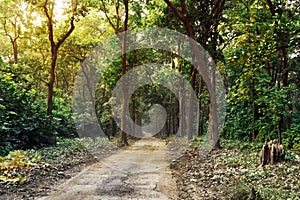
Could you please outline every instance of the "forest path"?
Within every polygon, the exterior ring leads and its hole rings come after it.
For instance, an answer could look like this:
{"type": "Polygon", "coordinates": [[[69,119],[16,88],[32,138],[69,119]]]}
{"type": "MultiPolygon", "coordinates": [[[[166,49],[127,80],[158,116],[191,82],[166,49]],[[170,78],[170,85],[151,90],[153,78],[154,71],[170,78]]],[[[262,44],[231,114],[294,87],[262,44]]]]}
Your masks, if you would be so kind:
{"type": "Polygon", "coordinates": [[[176,195],[176,185],[174,180],[168,167],[167,157],[167,147],[164,141],[156,138],[145,138],[136,142],[131,146],[114,154],[100,162],[94,164],[88,167],[76,176],[67,181],[63,184],[59,186],[48,196],[37,199],[39,200],[106,200],[147,199],[152,200],[175,199],[176,195]]]}

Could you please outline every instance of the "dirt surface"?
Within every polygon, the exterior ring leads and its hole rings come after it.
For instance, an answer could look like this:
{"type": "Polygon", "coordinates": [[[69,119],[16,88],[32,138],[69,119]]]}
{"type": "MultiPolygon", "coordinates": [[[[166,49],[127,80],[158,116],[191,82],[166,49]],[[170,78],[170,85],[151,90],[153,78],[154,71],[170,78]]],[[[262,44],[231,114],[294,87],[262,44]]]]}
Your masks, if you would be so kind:
{"type": "Polygon", "coordinates": [[[199,200],[215,200],[219,199],[240,200],[247,200],[252,199],[258,200],[281,199],[300,200],[300,157],[298,156],[292,161],[287,159],[283,162],[272,166],[259,167],[259,158],[255,150],[248,150],[228,149],[224,148],[219,150],[215,150],[204,156],[199,156],[199,149],[194,149],[190,148],[180,157],[170,164],[173,175],[176,179],[178,194],[178,199],[199,200]]]}
{"type": "Polygon", "coordinates": [[[80,173],[63,184],[56,187],[48,196],[37,198],[39,200],[82,200],[84,199],[89,200],[98,199],[96,200],[142,199],[155,199],[159,200],[164,199],[177,199],[175,191],[176,184],[168,167],[168,151],[165,142],[156,138],[149,138],[145,139],[142,139],[136,142],[131,146],[124,150],[119,151],[111,156],[86,168],[80,173]]]}
{"type": "Polygon", "coordinates": [[[239,200],[248,199],[252,188],[259,192],[261,198],[255,199],[299,199],[300,187],[300,157],[290,158],[285,161],[274,166],[267,166],[263,168],[258,168],[258,155],[255,149],[239,150],[235,148],[216,150],[204,156],[199,154],[199,149],[190,148],[183,151],[178,151],[183,145],[174,144],[166,145],[168,142],[155,138],[150,138],[131,142],[128,148],[115,150],[108,148],[100,148],[97,155],[92,156],[84,152],[80,154],[68,155],[68,159],[58,160],[62,163],[53,163],[47,167],[34,168],[26,173],[27,181],[23,184],[14,186],[0,185],[0,200],[31,200],[35,199],[42,200],[95,199],[99,200],[108,199],[180,199],[197,200],[224,199],[239,200]],[[97,161],[93,156],[99,157],[97,161]]]}
{"type": "MultiPolygon", "coordinates": [[[[62,184],[67,180],[76,175],[87,167],[97,162],[97,159],[86,149],[82,146],[79,146],[72,150],[67,149],[63,146],[59,147],[48,147],[43,151],[50,151],[46,153],[45,158],[41,163],[33,167],[23,169],[18,172],[24,177],[26,177],[26,181],[23,183],[0,184],[0,200],[32,200],[38,197],[47,195],[51,191],[58,185],[62,184]],[[49,157],[51,151],[54,154],[49,157]]],[[[107,157],[114,153],[116,149],[109,146],[103,146],[98,148],[97,155],[99,159],[107,157]]]]}

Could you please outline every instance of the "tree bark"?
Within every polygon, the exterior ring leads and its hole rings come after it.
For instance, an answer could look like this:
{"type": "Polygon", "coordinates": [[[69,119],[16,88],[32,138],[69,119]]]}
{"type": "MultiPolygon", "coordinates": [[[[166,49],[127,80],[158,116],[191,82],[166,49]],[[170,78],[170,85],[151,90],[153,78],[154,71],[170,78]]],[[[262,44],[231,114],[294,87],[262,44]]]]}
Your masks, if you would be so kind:
{"type": "MultiPolygon", "coordinates": [[[[184,93],[185,83],[183,80],[180,80],[179,85],[178,97],[179,105],[179,135],[180,137],[183,136],[183,130],[182,130],[186,123],[184,101],[185,103],[185,97],[184,93]]],[[[180,74],[182,70],[181,65],[181,56],[180,58],[181,50],[181,45],[179,40],[178,43],[178,54],[177,58],[178,64],[178,71],[180,74]]]]}
{"type": "Polygon", "coordinates": [[[55,72],[57,56],[57,52],[55,51],[53,51],[51,56],[50,73],[49,81],[48,86],[48,95],[47,110],[47,114],[48,116],[52,116],[53,104],[53,96],[54,88],[55,76],[55,72]]]}
{"type": "Polygon", "coordinates": [[[14,59],[14,64],[17,64],[18,62],[18,47],[17,40],[15,40],[13,41],[13,45],[14,59]]]}
{"type": "MultiPolygon", "coordinates": [[[[127,109],[127,104],[128,102],[126,84],[125,79],[123,79],[122,88],[123,98],[122,107],[121,130],[121,139],[122,145],[128,146],[127,135],[125,131],[125,125],[126,127],[125,121],[127,109]]],[[[124,30],[122,41],[122,76],[126,74],[126,61],[127,61],[126,57],[127,39],[127,35],[126,31],[128,30],[128,17],[129,11],[128,4],[128,0],[124,0],[125,11],[124,30]]]]}

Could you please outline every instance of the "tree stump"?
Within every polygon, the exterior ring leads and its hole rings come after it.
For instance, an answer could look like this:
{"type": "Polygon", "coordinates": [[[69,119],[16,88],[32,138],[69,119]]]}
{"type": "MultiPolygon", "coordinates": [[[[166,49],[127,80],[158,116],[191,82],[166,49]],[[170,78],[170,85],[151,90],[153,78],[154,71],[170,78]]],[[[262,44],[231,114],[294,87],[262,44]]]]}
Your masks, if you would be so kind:
{"type": "Polygon", "coordinates": [[[262,167],[269,164],[272,165],[273,165],[284,160],[284,150],[282,145],[278,143],[278,141],[279,140],[275,139],[268,142],[266,141],[261,150],[259,155],[260,157],[260,166],[262,167]]]}

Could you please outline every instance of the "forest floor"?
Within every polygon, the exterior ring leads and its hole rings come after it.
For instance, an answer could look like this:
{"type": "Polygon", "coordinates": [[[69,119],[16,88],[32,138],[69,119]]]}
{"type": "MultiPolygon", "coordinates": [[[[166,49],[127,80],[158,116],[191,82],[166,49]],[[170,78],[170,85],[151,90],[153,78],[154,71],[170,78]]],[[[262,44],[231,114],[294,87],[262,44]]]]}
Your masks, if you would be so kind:
{"type": "Polygon", "coordinates": [[[300,200],[300,161],[298,154],[290,152],[286,152],[286,161],[275,165],[262,167],[259,166],[259,157],[258,155],[261,145],[257,145],[248,143],[240,143],[242,142],[231,143],[231,141],[223,141],[222,149],[218,150],[214,150],[205,156],[199,156],[200,148],[190,148],[178,159],[170,166],[177,181],[178,195],[178,199],[201,200],[223,199],[238,200],[292,200],[300,200]]]}
{"type": "Polygon", "coordinates": [[[234,200],[253,199],[285,199],[295,200],[300,199],[300,159],[296,154],[288,154],[287,161],[274,166],[258,167],[258,157],[259,147],[254,147],[241,144],[222,144],[223,148],[211,152],[207,155],[199,157],[199,149],[191,147],[177,159],[169,163],[165,141],[155,138],[143,139],[132,143],[130,147],[117,150],[103,148],[101,161],[86,153],[72,155],[68,154],[69,158],[58,160],[49,166],[37,168],[27,172],[27,181],[20,185],[0,185],[0,200],[22,200],[37,199],[41,200],[70,199],[157,199],[208,199],[230,199],[234,200]]]}

